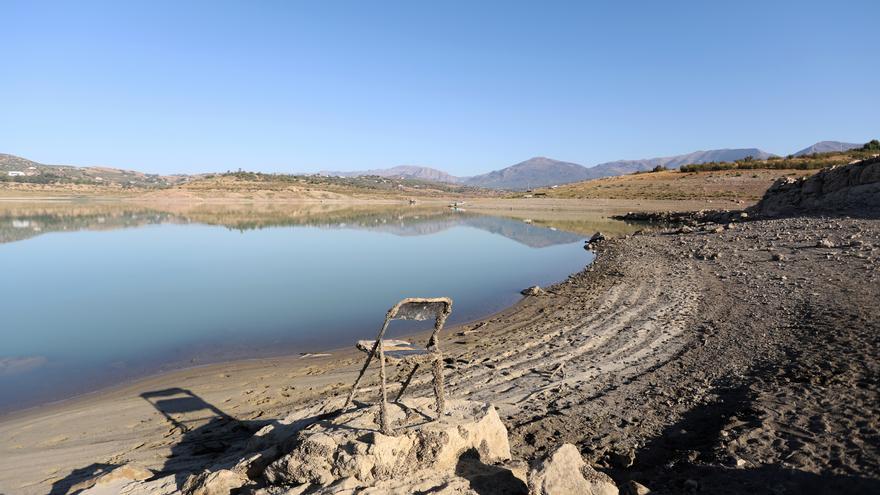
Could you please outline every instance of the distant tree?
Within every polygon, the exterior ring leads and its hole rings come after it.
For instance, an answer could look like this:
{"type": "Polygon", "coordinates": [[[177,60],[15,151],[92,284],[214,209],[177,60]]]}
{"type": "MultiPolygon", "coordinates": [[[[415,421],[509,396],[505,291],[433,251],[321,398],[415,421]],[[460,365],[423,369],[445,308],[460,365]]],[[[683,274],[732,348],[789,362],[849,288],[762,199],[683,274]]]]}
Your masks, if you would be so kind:
{"type": "Polygon", "coordinates": [[[880,140],[874,139],[865,144],[862,148],[863,151],[880,151],[880,140]]]}
{"type": "Polygon", "coordinates": [[[660,172],[668,170],[668,168],[662,165],[657,165],[659,166],[655,166],[652,170],[652,172],[660,172]]]}

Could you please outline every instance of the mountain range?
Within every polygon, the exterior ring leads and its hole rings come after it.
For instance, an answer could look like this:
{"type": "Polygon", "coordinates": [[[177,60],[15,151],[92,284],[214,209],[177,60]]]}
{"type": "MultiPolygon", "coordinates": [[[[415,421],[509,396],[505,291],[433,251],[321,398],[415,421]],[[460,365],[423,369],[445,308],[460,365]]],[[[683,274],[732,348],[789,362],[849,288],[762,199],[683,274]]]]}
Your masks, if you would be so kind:
{"type": "Polygon", "coordinates": [[[682,155],[634,160],[621,160],[603,163],[590,167],[544,157],[535,157],[505,168],[487,173],[470,177],[456,177],[435,168],[412,166],[402,166],[385,169],[343,172],[318,172],[322,175],[350,177],[370,175],[444,182],[491,189],[519,190],[549,186],[649,170],[659,166],[674,168],[687,164],[737,160],[750,156],[761,160],[775,155],[756,148],[743,149],[724,149],[694,152],[682,155]]]}
{"type": "MultiPolygon", "coordinates": [[[[679,155],[631,160],[620,160],[602,163],[589,167],[574,163],[556,160],[545,157],[535,157],[508,167],[472,177],[457,177],[440,170],[428,167],[404,166],[385,169],[345,172],[322,172],[328,175],[352,176],[369,175],[438,181],[492,189],[520,190],[557,185],[650,170],[656,167],[677,168],[683,165],[713,162],[729,162],[743,159],[750,156],[756,159],[766,159],[776,155],[757,148],[702,150],[679,155]]],[[[858,144],[833,141],[821,141],[795,153],[795,156],[827,152],[844,151],[862,146],[858,144]]]]}
{"type": "MultiPolygon", "coordinates": [[[[756,159],[765,159],[776,155],[757,148],[739,148],[698,151],[672,156],[607,162],[588,167],[575,163],[556,160],[545,157],[535,157],[502,169],[469,177],[458,177],[431,167],[404,165],[390,168],[355,171],[322,171],[317,175],[346,177],[375,176],[455,184],[492,189],[520,190],[557,185],[654,169],[656,167],[676,168],[688,164],[736,161],[750,156],[756,159]]],[[[94,167],[63,167],[38,164],[15,156],[0,154],[0,172],[27,169],[58,175],[70,175],[79,180],[92,181],[106,179],[109,174],[112,182],[135,184],[175,183],[186,180],[185,176],[160,177],[136,172],[94,167]]],[[[793,154],[796,156],[853,149],[862,145],[835,141],[820,141],[793,154]]]]}

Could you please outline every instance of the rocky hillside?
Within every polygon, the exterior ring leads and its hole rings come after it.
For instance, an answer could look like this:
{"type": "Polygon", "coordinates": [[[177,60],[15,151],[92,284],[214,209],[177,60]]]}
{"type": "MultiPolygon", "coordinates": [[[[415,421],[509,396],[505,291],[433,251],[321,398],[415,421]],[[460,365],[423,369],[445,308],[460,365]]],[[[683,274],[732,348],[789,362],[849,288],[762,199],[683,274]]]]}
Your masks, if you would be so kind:
{"type": "Polygon", "coordinates": [[[0,182],[11,182],[31,184],[66,184],[89,185],[112,185],[126,187],[164,187],[187,181],[188,177],[183,175],[163,176],[135,171],[106,167],[80,167],[65,165],[48,165],[29,160],[18,156],[0,153],[0,182]]]}
{"type": "Polygon", "coordinates": [[[670,170],[615,176],[563,185],[556,188],[541,189],[530,194],[539,197],[578,199],[679,200],[738,200],[750,203],[757,201],[776,180],[785,177],[799,177],[816,173],[811,170],[766,170],[760,169],[746,171],[728,170],[688,173],[670,170]]]}
{"type": "Polygon", "coordinates": [[[762,199],[755,207],[755,211],[765,216],[782,216],[807,213],[845,213],[858,216],[875,216],[880,214],[880,157],[874,157],[847,165],[828,168],[808,177],[794,178],[786,177],[775,182],[768,190],[762,199]]]}

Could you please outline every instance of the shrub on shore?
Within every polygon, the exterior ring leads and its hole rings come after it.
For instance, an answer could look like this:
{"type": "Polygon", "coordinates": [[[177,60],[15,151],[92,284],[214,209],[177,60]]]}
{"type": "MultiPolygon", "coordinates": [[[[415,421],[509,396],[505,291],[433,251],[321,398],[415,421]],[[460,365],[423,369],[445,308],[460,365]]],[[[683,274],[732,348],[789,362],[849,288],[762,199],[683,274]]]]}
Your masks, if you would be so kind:
{"type": "Polygon", "coordinates": [[[763,160],[758,160],[751,156],[731,162],[712,162],[682,165],[679,171],[687,173],[692,173],[727,170],[751,170],[760,169],[779,170],[783,169],[794,170],[812,170],[825,168],[835,165],[843,165],[855,160],[860,160],[868,158],[880,150],[880,141],[872,140],[860,148],[841,152],[816,153],[802,156],[796,156],[790,155],[786,157],[773,156],[763,160]]]}

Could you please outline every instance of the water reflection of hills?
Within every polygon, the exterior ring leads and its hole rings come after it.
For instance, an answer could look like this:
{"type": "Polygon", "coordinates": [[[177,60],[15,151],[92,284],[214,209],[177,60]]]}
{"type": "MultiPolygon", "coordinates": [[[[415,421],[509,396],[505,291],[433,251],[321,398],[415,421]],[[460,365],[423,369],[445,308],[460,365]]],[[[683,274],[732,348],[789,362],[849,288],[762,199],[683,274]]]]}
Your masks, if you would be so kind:
{"type": "Polygon", "coordinates": [[[582,235],[549,228],[535,226],[520,220],[451,211],[442,216],[418,217],[376,218],[372,221],[354,224],[327,224],[321,226],[329,228],[352,228],[384,232],[400,236],[413,236],[434,234],[458,226],[467,226],[497,234],[535,248],[575,242],[583,239],[582,235]]]}
{"type": "Polygon", "coordinates": [[[12,213],[0,209],[0,243],[5,243],[25,240],[43,234],[55,232],[68,232],[84,230],[110,230],[173,222],[181,223],[174,215],[161,212],[133,211],[100,212],[78,214],[74,212],[64,214],[44,212],[32,214],[12,213]]]}
{"type": "Polygon", "coordinates": [[[104,204],[0,205],[0,243],[20,241],[50,232],[89,230],[109,230],[167,223],[218,225],[241,231],[267,228],[301,226],[320,228],[369,230],[403,236],[429,235],[458,226],[468,226],[503,236],[531,247],[542,247],[579,241],[584,237],[584,232],[578,233],[535,225],[519,219],[489,216],[447,209],[393,206],[383,207],[368,207],[309,205],[278,205],[256,208],[238,205],[204,205],[162,208],[104,204]]]}

